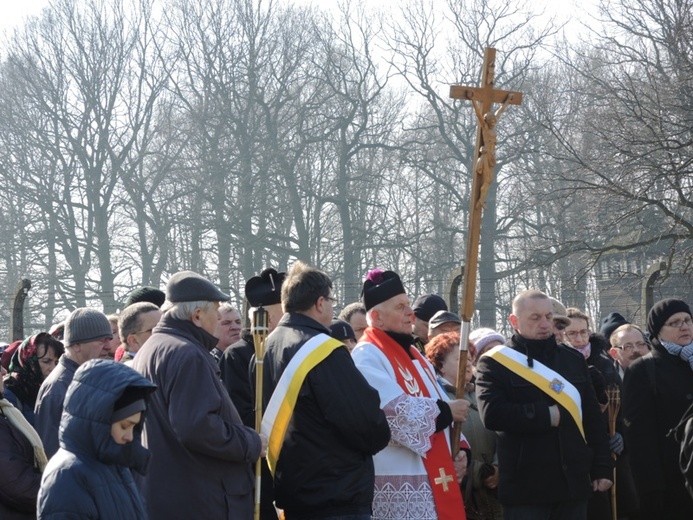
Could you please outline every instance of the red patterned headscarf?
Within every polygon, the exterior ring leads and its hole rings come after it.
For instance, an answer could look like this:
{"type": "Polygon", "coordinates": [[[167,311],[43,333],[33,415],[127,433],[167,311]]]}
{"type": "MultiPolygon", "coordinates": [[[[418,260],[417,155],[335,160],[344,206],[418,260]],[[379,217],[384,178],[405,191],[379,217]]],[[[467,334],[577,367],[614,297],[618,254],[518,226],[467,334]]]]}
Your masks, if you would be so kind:
{"type": "MultiPolygon", "coordinates": [[[[33,407],[35,403],[39,389],[44,378],[39,364],[38,349],[39,344],[56,349],[56,341],[48,334],[44,332],[30,337],[24,340],[13,354],[9,366],[9,374],[5,382],[5,387],[12,391],[23,404],[27,404],[33,407]]],[[[45,356],[47,349],[41,353],[45,356]]],[[[62,353],[61,348],[58,354],[62,353]]]]}

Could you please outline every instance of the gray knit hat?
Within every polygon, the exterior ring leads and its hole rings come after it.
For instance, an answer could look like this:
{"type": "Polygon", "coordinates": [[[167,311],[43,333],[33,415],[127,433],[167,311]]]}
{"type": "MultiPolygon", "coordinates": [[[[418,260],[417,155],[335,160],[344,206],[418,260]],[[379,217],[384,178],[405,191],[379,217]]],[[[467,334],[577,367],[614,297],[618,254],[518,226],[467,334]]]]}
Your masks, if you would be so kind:
{"type": "Polygon", "coordinates": [[[104,338],[113,338],[110,322],[104,313],[96,309],[90,308],[79,308],[72,312],[65,322],[63,344],[68,347],[80,343],[84,343],[104,338]]]}

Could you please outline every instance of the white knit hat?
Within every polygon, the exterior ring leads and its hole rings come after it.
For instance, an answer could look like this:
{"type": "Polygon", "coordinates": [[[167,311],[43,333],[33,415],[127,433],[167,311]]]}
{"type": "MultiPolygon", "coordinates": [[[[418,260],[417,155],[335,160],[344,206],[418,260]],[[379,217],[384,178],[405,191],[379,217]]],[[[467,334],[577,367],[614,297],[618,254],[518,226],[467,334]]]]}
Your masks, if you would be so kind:
{"type": "Polygon", "coordinates": [[[473,343],[477,350],[477,358],[483,353],[487,345],[493,342],[498,341],[505,345],[506,338],[494,330],[489,328],[479,328],[471,332],[468,339],[473,343]]]}

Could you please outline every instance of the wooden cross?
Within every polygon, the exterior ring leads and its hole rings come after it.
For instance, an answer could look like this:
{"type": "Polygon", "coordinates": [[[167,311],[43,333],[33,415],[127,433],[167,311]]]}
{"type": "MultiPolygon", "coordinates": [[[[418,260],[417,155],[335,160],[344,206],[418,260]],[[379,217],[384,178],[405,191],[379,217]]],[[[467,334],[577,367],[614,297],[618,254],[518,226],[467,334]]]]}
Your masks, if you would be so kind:
{"type": "MultiPolygon", "coordinates": [[[[459,86],[450,86],[450,97],[454,99],[465,99],[471,101],[479,123],[472,169],[472,185],[466,255],[464,266],[462,303],[460,312],[462,321],[456,395],[458,399],[464,397],[467,359],[467,349],[471,320],[473,315],[482,211],[485,206],[486,195],[493,181],[496,161],[495,150],[497,139],[495,126],[508,105],[520,105],[522,101],[522,93],[516,92],[494,89],[496,49],[486,47],[482,72],[481,87],[459,86]],[[494,112],[494,104],[502,104],[494,112]]],[[[456,423],[451,435],[453,457],[459,453],[460,423],[456,423]]]]}
{"type": "Polygon", "coordinates": [[[453,481],[455,479],[450,475],[446,475],[444,468],[439,468],[440,477],[435,478],[434,481],[435,484],[443,486],[443,492],[447,492],[449,488],[448,483],[453,481]]]}

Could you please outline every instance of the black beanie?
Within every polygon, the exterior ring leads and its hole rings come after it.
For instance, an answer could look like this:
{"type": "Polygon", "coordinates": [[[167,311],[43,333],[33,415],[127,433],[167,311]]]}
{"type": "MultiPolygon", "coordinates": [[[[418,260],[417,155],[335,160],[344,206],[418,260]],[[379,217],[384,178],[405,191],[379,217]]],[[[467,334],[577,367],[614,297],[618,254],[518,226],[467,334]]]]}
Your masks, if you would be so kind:
{"type": "Polygon", "coordinates": [[[116,423],[146,409],[146,403],[145,398],[150,393],[151,389],[147,387],[127,387],[115,403],[113,413],[111,417],[111,423],[116,423]]]}
{"type": "Polygon", "coordinates": [[[160,308],[163,304],[166,297],[164,292],[156,288],[148,286],[144,286],[131,292],[125,303],[125,307],[129,307],[129,306],[139,302],[150,302],[160,308]]]}
{"type": "Polygon", "coordinates": [[[651,338],[656,338],[667,320],[676,313],[684,312],[691,315],[690,307],[684,301],[676,299],[665,299],[656,303],[649,312],[647,320],[647,327],[651,338]]]}
{"type": "Polygon", "coordinates": [[[336,339],[342,341],[348,339],[356,340],[355,332],[349,323],[341,320],[333,320],[330,326],[331,336],[336,339]]]}
{"type": "Polygon", "coordinates": [[[604,317],[601,322],[599,331],[608,341],[612,334],[617,328],[621,326],[629,323],[622,315],[616,312],[613,312],[604,317]]]}
{"type": "Polygon", "coordinates": [[[398,274],[392,271],[383,271],[379,269],[374,269],[369,272],[363,285],[362,294],[362,299],[367,311],[379,304],[391,298],[400,294],[406,294],[404,287],[398,274]]]}

